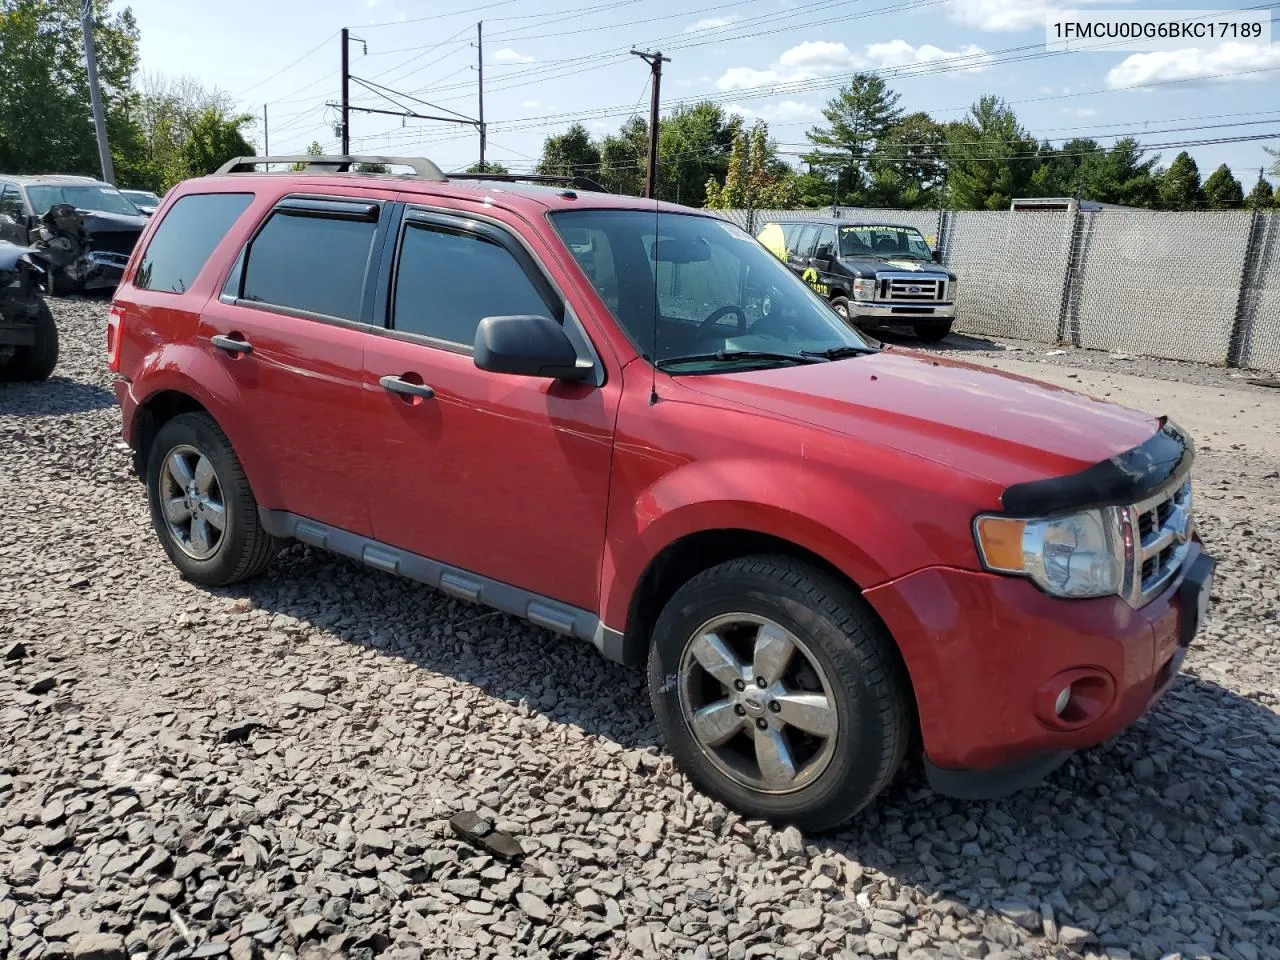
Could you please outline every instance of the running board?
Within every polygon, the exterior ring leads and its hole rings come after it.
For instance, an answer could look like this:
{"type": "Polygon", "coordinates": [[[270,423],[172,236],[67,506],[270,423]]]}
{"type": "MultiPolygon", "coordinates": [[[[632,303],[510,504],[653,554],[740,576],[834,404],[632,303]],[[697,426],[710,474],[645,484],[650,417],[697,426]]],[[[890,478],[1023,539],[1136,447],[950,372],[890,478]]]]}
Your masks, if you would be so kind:
{"type": "Polygon", "coordinates": [[[264,529],[274,537],[292,539],[357,560],[380,571],[397,575],[428,585],[452,596],[489,607],[524,619],[538,626],[591,643],[606,659],[625,664],[641,664],[644,659],[643,650],[633,650],[622,633],[604,625],[596,614],[529,591],[334,527],[290,513],[259,507],[259,516],[264,529]]]}

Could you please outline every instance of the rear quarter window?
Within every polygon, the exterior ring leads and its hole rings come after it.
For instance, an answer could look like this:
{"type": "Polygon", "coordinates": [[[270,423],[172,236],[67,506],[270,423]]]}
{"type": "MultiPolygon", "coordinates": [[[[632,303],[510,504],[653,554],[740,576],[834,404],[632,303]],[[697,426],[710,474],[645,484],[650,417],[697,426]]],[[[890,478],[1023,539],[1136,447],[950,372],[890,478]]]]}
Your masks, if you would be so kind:
{"type": "Polygon", "coordinates": [[[189,289],[217,245],[252,201],[254,195],[249,193],[220,193],[216,194],[192,194],[181,197],[169,210],[151,237],[132,282],[138,288],[170,293],[182,293],[189,289]]]}

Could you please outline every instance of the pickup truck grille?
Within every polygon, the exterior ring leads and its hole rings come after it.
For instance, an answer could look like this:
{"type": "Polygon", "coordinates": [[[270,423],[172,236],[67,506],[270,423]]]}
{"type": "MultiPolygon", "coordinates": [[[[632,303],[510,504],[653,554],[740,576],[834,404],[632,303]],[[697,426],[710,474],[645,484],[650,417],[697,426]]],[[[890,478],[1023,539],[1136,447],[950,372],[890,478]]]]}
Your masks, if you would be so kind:
{"type": "Polygon", "coordinates": [[[885,277],[878,280],[877,300],[892,302],[917,303],[934,303],[946,301],[947,280],[942,278],[896,277],[885,277]]]}
{"type": "Polygon", "coordinates": [[[1182,566],[1188,552],[1194,527],[1192,516],[1191,483],[1189,478],[1134,506],[1133,511],[1136,515],[1137,540],[1135,561],[1140,571],[1140,602],[1145,603],[1159,593],[1182,566]]]}

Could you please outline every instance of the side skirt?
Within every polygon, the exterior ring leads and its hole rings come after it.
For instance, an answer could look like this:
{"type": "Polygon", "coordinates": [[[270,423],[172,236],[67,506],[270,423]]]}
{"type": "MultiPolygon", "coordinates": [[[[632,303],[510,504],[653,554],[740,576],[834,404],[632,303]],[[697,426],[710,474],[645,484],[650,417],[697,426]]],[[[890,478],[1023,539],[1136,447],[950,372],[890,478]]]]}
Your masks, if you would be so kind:
{"type": "Polygon", "coordinates": [[[623,633],[605,626],[596,614],[529,591],[334,527],[290,513],[259,507],[259,518],[265,530],[276,537],[289,538],[357,560],[373,568],[420,582],[456,597],[525,619],[540,627],[589,642],[607,659],[624,664],[643,663],[643,652],[631,649],[636,644],[628,643],[623,633]]]}

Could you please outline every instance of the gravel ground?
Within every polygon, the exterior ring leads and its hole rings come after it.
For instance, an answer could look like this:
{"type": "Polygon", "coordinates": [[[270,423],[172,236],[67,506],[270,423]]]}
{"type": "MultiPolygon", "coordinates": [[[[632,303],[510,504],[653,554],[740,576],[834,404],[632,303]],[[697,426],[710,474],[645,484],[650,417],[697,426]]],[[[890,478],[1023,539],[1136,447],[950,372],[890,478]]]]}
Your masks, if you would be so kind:
{"type": "MultiPolygon", "coordinates": [[[[202,590],[180,580],[150,532],[143,491],[115,446],[119,422],[101,360],[106,307],[101,301],[54,300],[65,349],[54,379],[39,386],[0,386],[0,956],[97,958],[182,956],[281,957],[882,957],[1280,957],[1280,505],[1275,458],[1262,452],[1216,447],[1201,456],[1199,506],[1206,540],[1221,562],[1213,616],[1164,704],[1119,738],[1071,760],[1043,787],[1000,802],[962,803],[936,797],[912,765],[861,819],[839,834],[809,837],[745,820],[694,792],[658,746],[640,672],[607,663],[583,645],[304,547],[290,547],[261,580],[230,591],[202,590]],[[449,817],[476,809],[519,838],[527,854],[515,863],[488,857],[451,834],[449,817]]],[[[1195,375],[1228,384],[1229,373],[1199,369],[1195,375]]]]}

